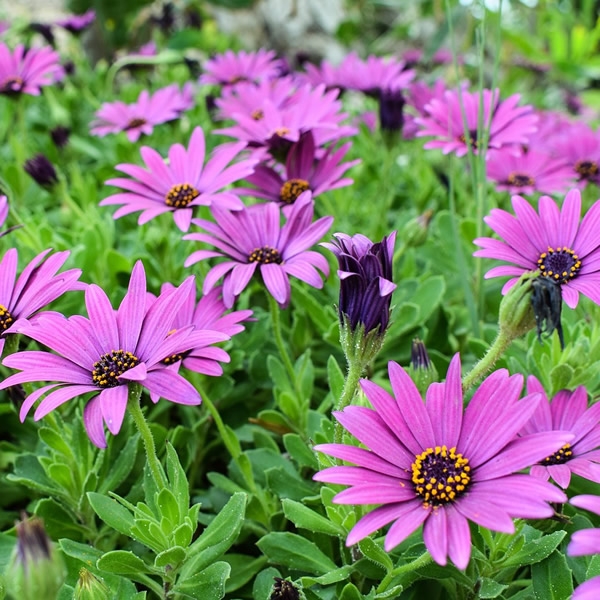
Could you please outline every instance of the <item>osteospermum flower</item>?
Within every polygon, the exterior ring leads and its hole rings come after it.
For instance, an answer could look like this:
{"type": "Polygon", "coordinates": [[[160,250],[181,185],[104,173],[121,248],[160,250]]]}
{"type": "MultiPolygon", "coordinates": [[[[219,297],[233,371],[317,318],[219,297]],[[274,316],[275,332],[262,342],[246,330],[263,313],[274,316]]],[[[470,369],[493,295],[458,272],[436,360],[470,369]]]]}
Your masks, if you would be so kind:
{"type": "MultiPolygon", "coordinates": [[[[567,554],[571,556],[596,555],[600,554],[600,528],[577,530],[572,534],[570,542],[567,548],[567,554]]],[[[600,595],[600,576],[596,576],[578,586],[573,593],[572,600],[596,600],[600,595]]],[[[588,510],[600,516],[600,496],[594,495],[580,495],[571,498],[569,502],[576,507],[588,510]]]]}
{"type": "Polygon", "coordinates": [[[81,274],[81,269],[71,269],[58,273],[70,254],[68,251],[59,252],[46,257],[51,251],[46,250],[35,257],[26,267],[17,278],[17,270],[18,254],[16,249],[11,248],[4,255],[0,263],[0,355],[2,355],[7,336],[17,333],[27,319],[36,319],[36,313],[45,306],[58,298],[67,291],[80,290],[86,286],[78,280],[81,274]]]}
{"type": "Polygon", "coordinates": [[[289,150],[286,161],[285,170],[281,174],[277,169],[265,165],[256,167],[246,179],[257,188],[240,190],[240,193],[246,193],[253,196],[270,200],[285,206],[293,204],[302,192],[311,190],[313,198],[327,191],[353,184],[353,180],[341,177],[348,169],[360,162],[359,160],[343,163],[343,158],[351,147],[351,143],[345,144],[336,150],[332,147],[327,150],[318,158],[314,138],[311,132],[306,132],[289,150]]]}
{"type": "Polygon", "coordinates": [[[482,106],[480,108],[480,92],[447,90],[442,99],[434,98],[425,106],[426,116],[419,117],[414,121],[421,127],[416,136],[433,136],[437,138],[424,144],[425,149],[439,148],[446,154],[453,152],[459,157],[468,153],[470,143],[473,152],[478,153],[478,125],[481,117],[484,127],[489,128],[488,148],[499,148],[506,145],[527,144],[529,134],[535,131],[538,118],[530,105],[517,107],[520,97],[519,93],[500,101],[499,89],[491,90],[481,90],[482,106]]]}
{"type": "Polygon", "coordinates": [[[19,411],[22,422],[34,404],[43,397],[34,414],[35,420],[39,420],[62,404],[78,396],[90,393],[95,395],[86,402],[83,414],[85,428],[92,442],[100,448],[106,447],[104,423],[114,436],[119,432],[126,412],[129,382],[137,383],[146,388],[156,399],[162,397],[173,402],[195,405],[200,404],[201,399],[194,387],[178,374],[166,368],[161,361],[166,357],[187,351],[194,342],[190,327],[172,331],[173,321],[194,281],[192,276],[178,288],[163,294],[148,307],[146,295],[146,279],[142,263],[138,262],[134,267],[127,292],[118,309],[114,310],[105,292],[94,284],[87,287],[85,296],[88,318],[78,315],[68,318],[58,313],[48,313],[39,316],[33,324],[21,326],[19,332],[45,345],[57,354],[45,351],[26,351],[13,354],[4,360],[3,365],[22,371],[5,379],[0,385],[0,390],[19,383],[46,381],[56,382],[44,386],[29,394],[19,411]]]}
{"type": "Polygon", "coordinates": [[[151,95],[147,90],[143,90],[135,103],[129,104],[119,101],[103,104],[99,111],[95,113],[96,118],[91,124],[90,134],[102,137],[114,133],[125,132],[131,142],[137,141],[142,134],[151,135],[154,126],[169,121],[179,118],[180,114],[194,105],[192,84],[185,84],[181,91],[177,85],[173,84],[157,91],[151,95]]]}
{"type": "Polygon", "coordinates": [[[572,440],[553,454],[546,457],[538,464],[531,467],[530,474],[544,480],[551,478],[563,489],[569,488],[572,473],[600,484],[600,421],[600,402],[588,408],[586,389],[581,385],[575,391],[562,390],[549,402],[541,383],[533,376],[529,376],[527,382],[527,393],[541,393],[544,399],[538,405],[530,420],[524,426],[520,433],[525,434],[563,430],[572,432],[574,436],[572,440]]]}
{"type": "Polygon", "coordinates": [[[241,51],[237,53],[229,50],[206,61],[203,66],[204,72],[198,81],[202,84],[230,85],[242,81],[247,81],[257,83],[266,79],[273,79],[278,76],[280,68],[280,62],[276,57],[275,52],[271,50],[260,49],[256,52],[249,52],[241,51]]]}
{"type": "Polygon", "coordinates": [[[96,17],[96,11],[91,9],[82,14],[74,14],[62,19],[56,21],[56,25],[61,27],[73,34],[78,34],[89,27],[94,21],[96,17]]]}
{"type": "Polygon", "coordinates": [[[121,188],[126,191],[108,197],[100,202],[101,206],[118,204],[123,205],[114,214],[115,219],[133,212],[142,211],[137,223],[143,224],[162,213],[171,212],[177,226],[183,231],[188,231],[195,206],[217,203],[227,208],[240,209],[244,205],[234,193],[218,191],[230,184],[251,174],[257,160],[247,158],[229,166],[245,146],[244,142],[226,144],[216,149],[205,165],[205,137],[201,127],[195,127],[187,150],[180,144],[174,144],[169,151],[169,163],[165,164],[164,159],[154,149],[145,146],[141,148],[141,155],[147,169],[131,164],[119,164],[114,168],[128,175],[133,179],[119,178],[107,180],[106,184],[121,188]]]}
{"type": "Polygon", "coordinates": [[[576,308],[581,293],[600,305],[600,229],[597,222],[600,217],[600,201],[595,202],[580,222],[581,198],[579,190],[573,189],[567,193],[561,211],[551,197],[541,196],[537,213],[525,199],[514,195],[511,200],[516,217],[501,209],[494,209],[484,220],[504,241],[486,237],[474,239],[474,244],[483,248],[474,252],[474,256],[497,259],[509,262],[512,266],[498,266],[485,273],[485,278],[512,276],[502,289],[503,295],[513,286],[524,272],[539,270],[542,276],[550,278],[560,285],[563,299],[570,308],[576,308]]]}
{"type": "Polygon", "coordinates": [[[25,94],[36,96],[40,94],[41,87],[53,84],[64,77],[64,72],[58,53],[49,47],[35,48],[26,48],[22,45],[17,45],[12,53],[6,44],[0,42],[0,94],[10,95],[25,94]]]}
{"type": "Polygon", "coordinates": [[[373,382],[363,379],[360,385],[373,407],[349,406],[334,415],[339,422],[367,448],[341,444],[317,444],[316,450],[357,465],[328,467],[313,477],[318,481],[351,486],[334,497],[334,502],[342,504],[382,504],[361,518],[349,533],[346,544],[352,545],[389,523],[393,523],[386,536],[385,549],[389,551],[400,543],[423,523],[423,541],[435,562],[445,566],[448,556],[458,568],[465,569],[472,553],[469,520],[489,529],[506,533],[515,532],[513,518],[546,518],[555,514],[548,502],[564,502],[567,496],[549,483],[518,472],[554,452],[573,436],[555,431],[518,438],[514,436],[529,418],[541,396],[519,399],[523,379],[521,375],[510,376],[504,369],[494,372],[478,388],[464,412],[459,359],[457,354],[451,362],[445,384],[434,383],[429,386],[424,404],[413,381],[398,363],[389,362],[389,376],[394,396],[373,382]]]}
{"type": "Polygon", "coordinates": [[[490,150],[487,155],[486,166],[487,177],[496,183],[496,190],[501,191],[506,191],[517,194],[531,194],[538,192],[549,194],[564,192],[574,184],[574,172],[564,158],[554,158],[547,153],[530,149],[525,153],[519,150],[515,152],[512,148],[502,148],[498,150],[490,150]]]}
{"type": "Polygon", "coordinates": [[[220,278],[224,276],[223,289],[223,301],[226,308],[231,308],[236,298],[246,287],[258,268],[268,291],[283,308],[289,303],[291,293],[289,275],[294,276],[314,287],[321,288],[323,284],[317,268],[327,276],[329,271],[327,260],[319,253],[309,250],[326,232],[332,224],[333,217],[322,217],[313,223],[314,206],[310,192],[305,192],[293,206],[284,225],[280,226],[280,208],[274,203],[259,204],[234,212],[215,206],[210,209],[216,223],[194,218],[193,223],[208,232],[187,234],[183,239],[205,242],[214,246],[219,250],[200,250],[190,254],[184,265],[189,266],[201,260],[213,257],[224,257],[228,259],[212,268],[204,279],[203,293],[207,294],[215,285],[220,278]]]}

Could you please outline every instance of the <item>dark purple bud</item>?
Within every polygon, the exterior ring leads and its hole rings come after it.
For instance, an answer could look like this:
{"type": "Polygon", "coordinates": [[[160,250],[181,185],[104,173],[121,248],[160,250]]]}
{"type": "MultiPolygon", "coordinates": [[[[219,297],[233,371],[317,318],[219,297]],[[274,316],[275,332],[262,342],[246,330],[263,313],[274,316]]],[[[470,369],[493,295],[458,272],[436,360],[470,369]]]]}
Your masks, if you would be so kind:
{"type": "Polygon", "coordinates": [[[419,369],[427,369],[431,367],[431,362],[429,357],[424,343],[420,339],[416,338],[412,341],[411,348],[411,367],[416,370],[419,369]]]}
{"type": "Polygon", "coordinates": [[[54,46],[55,40],[53,32],[51,26],[47,24],[33,22],[29,24],[29,29],[34,32],[39,33],[46,41],[49,45],[54,46]]]}
{"type": "Polygon", "coordinates": [[[42,154],[39,154],[25,162],[24,167],[25,171],[40,185],[44,187],[51,187],[58,182],[58,177],[54,167],[47,157],[42,154]]]}
{"type": "Polygon", "coordinates": [[[71,131],[70,128],[62,126],[58,126],[50,131],[50,135],[55,146],[60,149],[64,148],[67,145],[71,131]]]}
{"type": "Polygon", "coordinates": [[[404,117],[403,113],[405,101],[402,92],[399,90],[394,91],[390,90],[382,90],[379,97],[379,116],[381,130],[401,132],[404,124],[404,117]]]}
{"type": "Polygon", "coordinates": [[[291,582],[278,577],[274,577],[275,583],[269,600],[299,600],[300,596],[299,592],[295,585],[291,582]]]}

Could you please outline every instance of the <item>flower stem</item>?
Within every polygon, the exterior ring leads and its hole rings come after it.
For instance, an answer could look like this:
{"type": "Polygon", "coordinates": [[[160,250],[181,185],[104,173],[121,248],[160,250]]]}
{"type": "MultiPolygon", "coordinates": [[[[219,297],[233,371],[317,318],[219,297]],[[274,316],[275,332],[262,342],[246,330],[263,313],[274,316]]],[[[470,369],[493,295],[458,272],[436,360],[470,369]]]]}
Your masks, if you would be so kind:
{"type": "MultiPolygon", "coordinates": [[[[359,381],[364,369],[364,365],[359,361],[348,362],[348,374],[344,384],[341,396],[336,406],[336,410],[340,411],[350,404],[355,395],[358,388],[359,381]]],[[[339,421],[335,421],[334,438],[334,443],[341,443],[344,429],[339,421]]]]}
{"type": "Polygon", "coordinates": [[[160,490],[168,486],[165,474],[157,455],[153,436],[148,424],[143,414],[140,404],[140,399],[142,388],[139,384],[131,383],[129,384],[128,409],[143,440],[147,458],[147,463],[157,488],[160,490]]]}
{"type": "Polygon", "coordinates": [[[282,360],[287,371],[292,384],[298,393],[295,370],[292,361],[283,341],[280,316],[280,309],[276,301],[271,294],[267,292],[267,296],[269,304],[272,319],[275,342],[282,360]]]}
{"type": "Polygon", "coordinates": [[[494,365],[511,343],[513,339],[511,336],[507,336],[501,329],[492,345],[481,359],[476,364],[470,372],[465,375],[462,381],[462,385],[463,391],[466,391],[479,381],[492,369],[494,365]]]}
{"type": "Polygon", "coordinates": [[[388,572],[377,589],[377,593],[380,594],[384,592],[389,586],[392,580],[396,577],[404,573],[411,572],[428,565],[432,562],[432,558],[428,551],[409,563],[403,564],[388,572]]]}

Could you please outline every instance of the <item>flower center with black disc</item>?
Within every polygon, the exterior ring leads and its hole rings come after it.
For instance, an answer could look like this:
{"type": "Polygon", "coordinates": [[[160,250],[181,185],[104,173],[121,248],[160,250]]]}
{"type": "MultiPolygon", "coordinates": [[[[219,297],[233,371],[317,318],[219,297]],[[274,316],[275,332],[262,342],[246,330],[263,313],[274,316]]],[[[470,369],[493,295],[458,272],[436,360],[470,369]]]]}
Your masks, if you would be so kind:
{"type": "Polygon", "coordinates": [[[303,179],[294,178],[286,181],[281,187],[280,192],[280,200],[286,204],[293,204],[302,193],[310,189],[309,182],[303,179]]]}
{"type": "Polygon", "coordinates": [[[535,180],[530,176],[526,174],[513,172],[508,175],[507,182],[511,185],[517,187],[530,187],[535,184],[535,180]]]}
{"type": "Polygon", "coordinates": [[[170,207],[175,208],[185,208],[196,198],[200,195],[200,192],[188,183],[174,185],[165,196],[165,204],[170,207]]]}
{"type": "Polygon", "coordinates": [[[278,250],[269,246],[264,246],[260,248],[255,248],[251,253],[248,258],[248,263],[256,262],[260,264],[281,264],[283,260],[278,250]]]}
{"type": "Polygon", "coordinates": [[[588,160],[581,160],[576,162],[574,169],[579,175],[581,179],[587,179],[593,177],[597,175],[599,170],[596,162],[588,160]]]}
{"type": "Polygon", "coordinates": [[[537,263],[541,273],[543,276],[551,278],[559,283],[565,283],[576,276],[581,268],[582,264],[577,254],[571,249],[567,247],[557,247],[556,249],[549,247],[547,252],[541,253],[537,263]]]}
{"type": "Polygon", "coordinates": [[[12,316],[8,310],[4,305],[0,304],[0,333],[7,330],[14,322],[14,320],[12,316]]]}
{"type": "Polygon", "coordinates": [[[421,496],[425,507],[437,507],[454,501],[464,493],[471,481],[469,460],[456,451],[455,447],[448,449],[445,445],[427,449],[417,456],[411,466],[412,474],[412,481],[417,495],[421,496]]]}
{"type": "Polygon", "coordinates": [[[122,374],[140,364],[139,360],[133,353],[121,349],[114,350],[109,353],[102,355],[98,361],[93,364],[94,368],[92,372],[92,379],[94,384],[103,388],[115,387],[121,384],[118,378],[122,374]]]}
{"type": "Polygon", "coordinates": [[[17,76],[11,76],[6,79],[0,83],[0,94],[15,94],[21,92],[24,86],[24,82],[23,79],[17,76]]]}
{"type": "Polygon", "coordinates": [[[570,461],[573,457],[573,453],[569,442],[562,447],[558,451],[552,455],[545,458],[540,464],[544,466],[565,464],[570,461]]]}
{"type": "Polygon", "coordinates": [[[145,119],[141,118],[133,118],[127,125],[124,130],[128,130],[143,126],[148,122],[145,119]]]}

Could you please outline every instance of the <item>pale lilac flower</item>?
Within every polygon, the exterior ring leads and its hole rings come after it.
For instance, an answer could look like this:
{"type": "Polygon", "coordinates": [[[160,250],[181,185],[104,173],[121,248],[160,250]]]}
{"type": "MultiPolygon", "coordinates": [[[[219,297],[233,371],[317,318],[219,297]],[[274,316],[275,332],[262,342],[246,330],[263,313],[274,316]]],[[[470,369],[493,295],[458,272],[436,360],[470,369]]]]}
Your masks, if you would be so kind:
{"type": "Polygon", "coordinates": [[[523,273],[538,270],[542,276],[548,277],[560,285],[563,299],[570,308],[576,308],[581,293],[600,305],[600,200],[595,202],[580,222],[581,196],[578,188],[567,192],[561,211],[552,198],[543,195],[539,200],[539,213],[521,196],[513,196],[511,200],[516,217],[501,209],[493,209],[484,220],[504,241],[486,237],[474,239],[474,244],[483,248],[474,252],[474,256],[496,259],[509,262],[512,266],[498,266],[485,273],[485,278],[504,276],[512,277],[502,288],[503,295],[514,285],[523,273]]]}
{"type": "Polygon", "coordinates": [[[271,50],[260,49],[256,52],[249,52],[241,51],[235,54],[231,49],[222,54],[219,54],[208,60],[203,64],[204,72],[198,81],[202,84],[230,85],[243,81],[247,81],[257,83],[266,79],[275,79],[279,74],[280,62],[276,57],[275,52],[271,50]]]}
{"type": "Polygon", "coordinates": [[[121,188],[126,191],[107,197],[99,205],[123,205],[114,213],[114,219],[138,211],[142,211],[138,221],[140,225],[165,212],[171,212],[177,226],[183,231],[188,231],[195,206],[209,206],[214,203],[236,210],[244,207],[235,192],[219,192],[230,184],[251,174],[256,163],[255,159],[246,159],[230,164],[246,146],[244,142],[224,144],[213,151],[205,166],[206,151],[204,134],[201,127],[195,127],[187,150],[180,144],[173,144],[169,150],[169,161],[167,165],[160,154],[150,147],[144,146],[139,150],[147,169],[131,164],[119,164],[115,168],[132,177],[109,179],[106,184],[121,188]]]}
{"type": "Polygon", "coordinates": [[[43,397],[34,414],[35,420],[39,420],[62,404],[76,397],[90,393],[94,396],[86,402],[83,414],[85,428],[92,442],[100,448],[106,447],[104,423],[114,436],[119,432],[125,415],[128,396],[128,382],[137,383],[146,388],[156,399],[162,397],[173,402],[191,405],[200,404],[201,399],[194,387],[178,374],[167,368],[161,362],[165,357],[187,351],[195,342],[191,327],[172,331],[173,321],[195,280],[192,276],[178,288],[162,294],[149,307],[146,296],[146,279],[142,262],[137,262],[132,272],[128,290],[118,309],[114,310],[105,292],[94,284],[87,287],[85,296],[88,318],[78,315],[68,318],[58,313],[43,313],[32,323],[21,326],[19,332],[46,346],[57,354],[45,351],[26,351],[13,354],[4,360],[3,365],[22,371],[0,382],[0,389],[21,383],[49,381],[56,382],[42,387],[29,394],[19,411],[22,422],[34,404],[43,397]]]}
{"type": "Polygon", "coordinates": [[[25,94],[36,96],[40,94],[41,87],[53,84],[64,77],[64,71],[60,63],[60,55],[50,47],[34,48],[27,48],[23,45],[17,45],[12,53],[6,44],[0,41],[0,94],[10,95],[25,94]]]}
{"type": "Polygon", "coordinates": [[[253,173],[245,178],[257,188],[237,190],[241,194],[246,193],[252,196],[273,201],[285,206],[293,204],[303,191],[311,190],[313,198],[327,191],[347,186],[353,183],[352,179],[342,177],[347,170],[361,161],[357,160],[344,163],[342,161],[351,146],[350,142],[337,149],[329,147],[321,157],[317,158],[317,150],[312,132],[307,132],[292,146],[287,155],[285,168],[281,170],[265,165],[257,166],[253,173]]]}
{"type": "Polygon", "coordinates": [[[439,148],[446,154],[453,152],[458,156],[466,155],[469,148],[468,139],[472,149],[476,154],[478,150],[478,125],[481,117],[484,128],[489,129],[488,148],[498,148],[508,145],[527,144],[530,134],[536,130],[537,117],[530,105],[517,107],[520,97],[519,93],[500,101],[499,89],[491,90],[485,89],[480,92],[470,92],[462,90],[447,90],[442,99],[434,98],[425,106],[426,116],[418,117],[415,121],[422,128],[416,136],[434,136],[435,138],[424,145],[425,149],[439,148]],[[482,114],[480,110],[480,98],[482,102],[482,114]]]}
{"type": "Polygon", "coordinates": [[[317,269],[328,275],[329,267],[325,257],[309,248],[319,241],[331,226],[334,217],[323,217],[312,223],[315,208],[309,191],[303,193],[293,205],[285,225],[280,226],[280,208],[274,203],[257,204],[235,212],[215,206],[210,209],[216,223],[194,218],[193,223],[208,232],[187,234],[183,239],[204,242],[213,245],[217,250],[199,250],[191,254],[184,264],[189,266],[201,260],[214,257],[223,257],[227,259],[213,267],[204,279],[203,293],[207,294],[223,276],[223,301],[226,308],[232,308],[236,298],[247,286],[255,272],[259,270],[266,288],[280,306],[287,307],[291,293],[289,275],[294,276],[314,287],[321,288],[323,283],[317,269]]]}
{"type": "Polygon", "coordinates": [[[129,104],[119,101],[103,104],[99,111],[95,113],[96,118],[91,124],[90,134],[102,137],[107,135],[124,131],[131,142],[137,141],[142,134],[147,135],[151,134],[155,125],[179,118],[180,114],[193,106],[193,87],[188,82],[181,91],[176,83],[160,89],[151,95],[147,90],[143,90],[135,103],[129,104]]]}
{"type": "Polygon", "coordinates": [[[70,251],[56,252],[44,260],[51,250],[46,250],[35,257],[20,274],[17,279],[17,272],[18,254],[16,249],[10,248],[4,255],[0,263],[0,355],[2,355],[7,335],[19,333],[19,327],[28,319],[36,320],[35,314],[42,308],[55,300],[68,291],[81,290],[85,288],[85,284],[78,281],[81,274],[81,269],[71,269],[57,273],[70,255],[70,251]]]}
{"type": "MultiPolygon", "coordinates": [[[[600,528],[577,530],[571,535],[571,539],[567,549],[567,554],[571,556],[596,555],[600,554],[600,528]]],[[[572,600],[597,600],[600,595],[600,576],[596,576],[578,586],[573,593],[572,600]]],[[[600,496],[590,494],[572,497],[569,502],[576,507],[585,509],[594,513],[600,516],[600,496]]]]}
{"type": "Polygon", "coordinates": [[[527,378],[527,390],[529,394],[540,393],[544,399],[539,402],[535,411],[520,433],[526,435],[541,432],[550,432],[556,430],[570,431],[574,436],[572,440],[553,454],[546,457],[536,465],[531,467],[530,474],[544,480],[551,478],[563,489],[569,488],[572,473],[600,484],[600,421],[600,402],[588,407],[587,393],[585,387],[579,386],[575,391],[561,390],[549,401],[541,384],[533,375],[527,378]]]}
{"type": "Polygon", "coordinates": [[[554,158],[547,153],[530,148],[527,152],[509,147],[504,147],[498,150],[490,150],[487,155],[486,166],[487,178],[495,182],[497,191],[507,191],[511,193],[528,195],[538,192],[546,194],[563,193],[575,184],[574,171],[566,161],[564,157],[554,158]]]}
{"type": "Polygon", "coordinates": [[[519,401],[523,380],[521,375],[510,376],[505,369],[496,371],[483,381],[463,411],[460,358],[457,354],[451,362],[445,383],[433,383],[428,387],[425,404],[407,372],[394,361],[388,365],[393,396],[372,381],[362,380],[361,387],[373,407],[349,406],[333,415],[366,449],[354,445],[322,444],[314,447],[319,451],[358,466],[335,466],[324,469],[313,477],[318,481],[351,486],[335,496],[333,501],[340,504],[383,505],[362,516],[350,532],[346,544],[351,546],[389,523],[393,523],[387,533],[384,547],[389,552],[423,524],[423,540],[434,561],[444,566],[449,557],[458,568],[465,569],[469,562],[472,548],[469,521],[494,531],[515,533],[514,518],[547,518],[554,515],[550,502],[566,502],[566,495],[553,485],[518,472],[550,454],[572,438],[571,434],[556,431],[517,438],[516,434],[530,417],[542,396],[529,396],[519,401]]]}
{"type": "Polygon", "coordinates": [[[55,24],[74,34],[78,34],[89,27],[96,19],[96,14],[95,10],[91,9],[82,14],[73,14],[63,19],[57,20],[55,24]]]}

